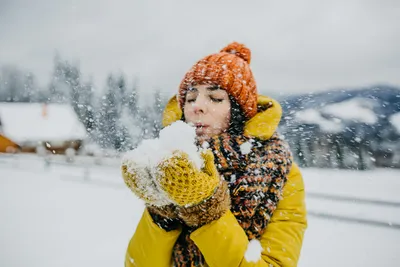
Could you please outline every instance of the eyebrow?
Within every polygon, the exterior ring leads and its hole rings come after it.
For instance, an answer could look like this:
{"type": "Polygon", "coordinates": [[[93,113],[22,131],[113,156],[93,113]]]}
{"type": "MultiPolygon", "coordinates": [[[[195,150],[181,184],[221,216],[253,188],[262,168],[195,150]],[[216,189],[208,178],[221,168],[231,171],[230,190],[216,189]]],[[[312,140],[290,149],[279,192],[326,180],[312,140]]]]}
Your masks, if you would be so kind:
{"type": "Polygon", "coordinates": [[[222,90],[220,86],[214,85],[213,86],[207,87],[207,90],[211,91],[222,90]]]}
{"type": "MultiPolygon", "coordinates": [[[[205,88],[209,91],[212,91],[223,90],[220,86],[215,85],[205,88]]],[[[187,89],[189,90],[187,91],[192,92],[196,92],[199,90],[195,87],[191,87],[187,89]]]]}

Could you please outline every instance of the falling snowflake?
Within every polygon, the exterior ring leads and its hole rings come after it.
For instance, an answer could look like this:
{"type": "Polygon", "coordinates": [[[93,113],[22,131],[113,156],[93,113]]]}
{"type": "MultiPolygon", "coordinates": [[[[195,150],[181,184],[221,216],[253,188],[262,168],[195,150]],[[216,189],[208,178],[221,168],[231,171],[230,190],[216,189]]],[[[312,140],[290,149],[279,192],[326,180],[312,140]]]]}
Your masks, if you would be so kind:
{"type": "Polygon", "coordinates": [[[252,148],[252,144],[248,141],[249,142],[246,142],[241,145],[240,144],[240,149],[242,154],[248,154],[250,153],[252,148]]]}

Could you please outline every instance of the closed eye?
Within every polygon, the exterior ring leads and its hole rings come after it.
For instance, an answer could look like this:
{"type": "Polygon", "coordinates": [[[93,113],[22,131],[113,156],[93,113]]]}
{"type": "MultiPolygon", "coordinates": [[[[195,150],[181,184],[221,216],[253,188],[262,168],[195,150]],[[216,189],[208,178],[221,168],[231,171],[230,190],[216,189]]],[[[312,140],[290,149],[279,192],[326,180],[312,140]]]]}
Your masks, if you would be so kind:
{"type": "Polygon", "coordinates": [[[217,98],[211,97],[210,98],[212,102],[220,103],[223,102],[224,99],[217,98]]]}

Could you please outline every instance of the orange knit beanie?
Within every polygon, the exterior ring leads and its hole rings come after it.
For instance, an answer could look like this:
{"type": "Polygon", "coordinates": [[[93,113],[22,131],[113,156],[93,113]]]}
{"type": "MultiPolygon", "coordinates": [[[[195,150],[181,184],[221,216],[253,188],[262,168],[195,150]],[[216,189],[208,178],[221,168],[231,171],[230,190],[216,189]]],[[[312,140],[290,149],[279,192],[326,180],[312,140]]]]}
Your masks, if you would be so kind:
{"type": "Polygon", "coordinates": [[[191,87],[205,84],[216,85],[223,89],[236,100],[247,118],[253,117],[257,112],[257,90],[255,81],[249,65],[251,60],[251,51],[242,44],[234,42],[225,47],[218,53],[207,56],[196,63],[186,74],[180,85],[179,89],[178,100],[181,108],[184,108],[185,99],[187,90],[191,87]]]}

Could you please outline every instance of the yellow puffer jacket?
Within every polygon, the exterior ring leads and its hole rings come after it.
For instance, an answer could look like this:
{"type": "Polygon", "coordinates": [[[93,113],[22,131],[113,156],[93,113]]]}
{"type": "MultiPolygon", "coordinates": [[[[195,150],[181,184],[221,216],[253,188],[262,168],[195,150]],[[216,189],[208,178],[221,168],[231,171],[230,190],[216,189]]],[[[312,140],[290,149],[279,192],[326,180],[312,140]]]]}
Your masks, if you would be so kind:
{"type": "MultiPolygon", "coordinates": [[[[257,262],[247,262],[244,256],[249,243],[247,236],[232,213],[228,211],[223,217],[194,231],[190,236],[202,253],[209,267],[244,267],[257,266],[261,267],[274,266],[297,266],[301,250],[304,233],[307,227],[304,186],[302,177],[298,165],[294,164],[288,176],[288,180],[283,190],[283,198],[279,203],[260,241],[263,248],[261,259],[257,262]]],[[[179,229],[167,232],[154,223],[149,213],[145,210],[127,249],[125,267],[170,267],[172,263],[172,249],[181,232],[179,229]]],[[[245,135],[268,140],[276,130],[280,120],[282,111],[280,105],[275,100],[259,95],[258,105],[265,108],[245,124],[245,135]]],[[[174,96],[169,102],[164,112],[163,121],[164,127],[180,119],[182,115],[174,96]]]]}

